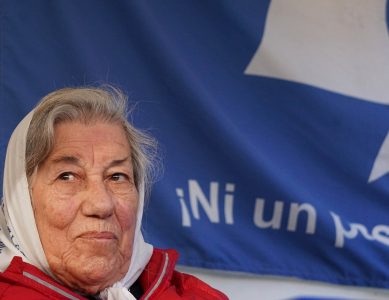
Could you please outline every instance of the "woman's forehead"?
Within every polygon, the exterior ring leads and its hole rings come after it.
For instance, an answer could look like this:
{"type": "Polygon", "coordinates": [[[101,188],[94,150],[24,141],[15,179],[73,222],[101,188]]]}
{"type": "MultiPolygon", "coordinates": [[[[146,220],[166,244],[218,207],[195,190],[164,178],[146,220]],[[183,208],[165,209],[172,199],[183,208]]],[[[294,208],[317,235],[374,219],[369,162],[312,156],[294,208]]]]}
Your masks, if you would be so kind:
{"type": "Polygon", "coordinates": [[[79,122],[64,122],[56,125],[54,129],[54,143],[89,143],[110,142],[120,144],[124,146],[129,146],[127,137],[123,127],[115,123],[98,122],[91,124],[86,124],[79,122]]]}
{"type": "Polygon", "coordinates": [[[114,162],[122,161],[123,162],[129,160],[131,153],[131,149],[124,131],[122,127],[116,124],[102,123],[97,123],[89,125],[76,122],[59,123],[55,129],[53,148],[48,158],[54,162],[65,162],[75,164],[92,156],[96,159],[103,160],[108,160],[114,162]]]}

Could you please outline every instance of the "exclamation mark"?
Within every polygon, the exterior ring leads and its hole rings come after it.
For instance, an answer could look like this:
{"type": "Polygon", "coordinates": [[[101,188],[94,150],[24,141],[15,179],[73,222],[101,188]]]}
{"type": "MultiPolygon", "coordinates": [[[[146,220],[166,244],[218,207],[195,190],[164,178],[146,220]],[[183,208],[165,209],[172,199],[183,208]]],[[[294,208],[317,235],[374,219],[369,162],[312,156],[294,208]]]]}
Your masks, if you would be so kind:
{"type": "Polygon", "coordinates": [[[185,203],[184,198],[184,193],[183,189],[179,188],[176,188],[176,193],[179,198],[181,207],[182,222],[182,226],[186,227],[190,227],[191,225],[191,221],[189,211],[185,203]]]}

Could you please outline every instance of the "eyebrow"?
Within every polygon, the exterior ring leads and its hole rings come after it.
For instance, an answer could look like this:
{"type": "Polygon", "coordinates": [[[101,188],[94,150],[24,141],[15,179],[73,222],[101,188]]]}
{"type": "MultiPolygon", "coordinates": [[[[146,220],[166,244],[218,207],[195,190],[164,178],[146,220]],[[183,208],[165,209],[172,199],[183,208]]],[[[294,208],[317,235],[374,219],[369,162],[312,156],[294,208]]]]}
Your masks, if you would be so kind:
{"type": "MultiPolygon", "coordinates": [[[[66,156],[60,156],[56,158],[55,158],[51,161],[56,164],[57,163],[68,163],[79,166],[81,165],[81,163],[80,159],[74,156],[70,156],[64,155],[66,156]]],[[[130,161],[131,155],[130,155],[126,157],[125,158],[111,161],[106,168],[106,169],[120,165],[126,162],[126,161],[130,161]]]]}
{"type": "Polygon", "coordinates": [[[130,161],[131,156],[129,156],[125,157],[126,158],[111,161],[107,167],[107,169],[112,167],[120,165],[126,162],[126,161],[130,161]]]}
{"type": "Polygon", "coordinates": [[[68,163],[76,165],[80,165],[80,159],[74,156],[68,156],[64,155],[66,156],[60,156],[52,160],[53,163],[68,163]]]}

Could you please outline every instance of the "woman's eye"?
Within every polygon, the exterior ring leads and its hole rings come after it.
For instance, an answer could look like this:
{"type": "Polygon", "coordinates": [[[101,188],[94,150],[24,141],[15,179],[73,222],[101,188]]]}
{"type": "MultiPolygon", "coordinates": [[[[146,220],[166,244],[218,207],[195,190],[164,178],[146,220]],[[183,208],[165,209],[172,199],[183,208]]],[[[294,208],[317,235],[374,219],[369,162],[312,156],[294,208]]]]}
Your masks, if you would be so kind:
{"type": "Polygon", "coordinates": [[[75,179],[75,175],[69,172],[65,172],[61,174],[60,173],[59,179],[63,181],[73,181],[75,179]]]}
{"type": "Polygon", "coordinates": [[[114,173],[116,174],[111,175],[111,180],[116,181],[126,181],[128,180],[128,176],[126,174],[120,173],[114,173]]]}

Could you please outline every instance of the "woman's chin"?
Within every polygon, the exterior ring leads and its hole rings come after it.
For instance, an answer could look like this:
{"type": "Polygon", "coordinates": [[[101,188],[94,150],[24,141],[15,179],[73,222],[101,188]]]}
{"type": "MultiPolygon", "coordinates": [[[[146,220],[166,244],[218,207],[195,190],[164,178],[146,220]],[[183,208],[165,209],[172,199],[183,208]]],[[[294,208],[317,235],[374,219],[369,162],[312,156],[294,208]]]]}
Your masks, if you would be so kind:
{"type": "Polygon", "coordinates": [[[86,295],[96,295],[103,290],[109,286],[99,286],[101,285],[95,286],[87,286],[81,285],[83,286],[75,286],[74,285],[73,290],[78,291],[83,294],[86,295]]]}
{"type": "MultiPolygon", "coordinates": [[[[56,277],[72,289],[88,294],[93,295],[110,286],[122,278],[125,274],[120,270],[124,263],[116,260],[110,260],[105,257],[92,257],[86,260],[80,259],[74,259],[68,262],[59,269],[54,267],[52,270],[56,277]]],[[[128,270],[128,263],[123,265],[127,265],[128,270]]]]}

